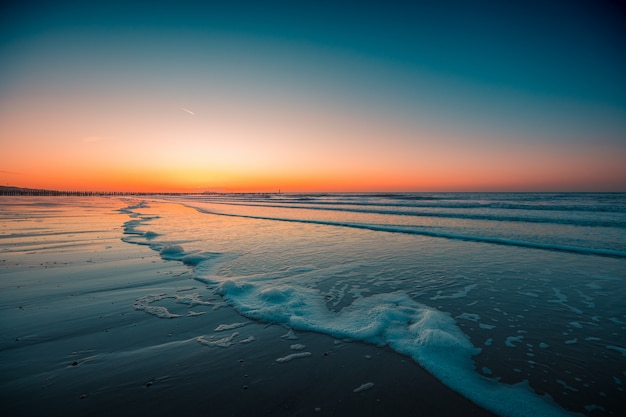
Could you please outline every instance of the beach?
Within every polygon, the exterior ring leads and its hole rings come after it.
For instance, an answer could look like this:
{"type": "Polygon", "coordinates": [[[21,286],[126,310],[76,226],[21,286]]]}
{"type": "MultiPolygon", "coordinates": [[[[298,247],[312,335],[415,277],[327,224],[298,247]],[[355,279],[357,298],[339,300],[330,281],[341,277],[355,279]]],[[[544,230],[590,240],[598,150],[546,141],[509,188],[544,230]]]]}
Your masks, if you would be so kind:
{"type": "MultiPolygon", "coordinates": [[[[200,264],[192,259],[182,262],[145,244],[133,244],[133,237],[146,238],[140,228],[160,211],[183,210],[166,203],[153,203],[141,218],[130,207],[144,207],[139,200],[91,197],[2,197],[0,204],[0,305],[2,309],[0,331],[0,414],[8,416],[133,415],[249,416],[254,415],[372,415],[486,416],[493,415],[440,382],[407,355],[402,355],[389,348],[312,331],[293,330],[288,325],[243,317],[212,286],[195,278],[194,269],[200,264]]],[[[185,228],[183,215],[175,226],[185,228]]]]}
{"type": "Polygon", "coordinates": [[[476,2],[210,1],[69,1],[41,2],[7,1],[0,11],[0,417],[61,416],[215,416],[626,417],[626,27],[623,1],[476,2]]]}

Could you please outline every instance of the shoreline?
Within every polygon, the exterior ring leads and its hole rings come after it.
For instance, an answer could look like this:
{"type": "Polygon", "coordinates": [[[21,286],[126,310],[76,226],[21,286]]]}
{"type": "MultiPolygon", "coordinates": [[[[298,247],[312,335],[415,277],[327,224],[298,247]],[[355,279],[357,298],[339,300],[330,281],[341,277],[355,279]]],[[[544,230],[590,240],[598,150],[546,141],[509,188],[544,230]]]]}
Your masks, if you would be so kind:
{"type": "Polygon", "coordinates": [[[164,414],[213,415],[373,415],[493,416],[444,385],[412,360],[388,349],[356,342],[339,341],[327,335],[295,331],[296,340],[288,340],[288,328],[249,321],[227,306],[200,282],[192,279],[191,268],[180,262],[166,261],[148,247],[122,242],[124,223],[131,218],[117,210],[126,206],[114,199],[94,197],[88,206],[67,200],[27,214],[22,206],[3,228],[0,243],[0,267],[3,275],[2,292],[3,326],[0,350],[2,414],[7,415],[112,415],[164,414]],[[165,319],[133,307],[138,300],[150,294],[166,294],[157,304],[182,317],[165,319]],[[200,343],[198,338],[212,342],[231,337],[228,347],[200,343]],[[189,304],[191,294],[206,304],[189,304]],[[239,323],[246,325],[220,331],[214,330],[239,323]],[[25,233],[29,226],[39,232],[25,233]],[[292,360],[276,361],[294,354],[292,360]]]}

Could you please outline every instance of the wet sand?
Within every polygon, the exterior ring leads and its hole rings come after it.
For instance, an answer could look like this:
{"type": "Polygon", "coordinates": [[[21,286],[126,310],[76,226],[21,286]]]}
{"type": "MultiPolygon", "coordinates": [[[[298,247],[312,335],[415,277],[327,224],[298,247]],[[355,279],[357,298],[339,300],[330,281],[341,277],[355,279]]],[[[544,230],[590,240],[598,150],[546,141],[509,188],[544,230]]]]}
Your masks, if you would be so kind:
{"type": "Polygon", "coordinates": [[[175,261],[165,261],[148,247],[123,242],[123,225],[130,217],[118,211],[129,202],[108,198],[26,197],[1,197],[0,208],[0,414],[8,416],[126,415],[295,416],[318,415],[403,416],[492,416],[442,384],[412,360],[383,347],[372,346],[308,332],[291,332],[282,326],[252,322],[238,314],[202,283],[192,279],[191,268],[175,261]],[[177,318],[161,318],[158,309],[148,310],[144,306],[164,307],[177,318]]]}

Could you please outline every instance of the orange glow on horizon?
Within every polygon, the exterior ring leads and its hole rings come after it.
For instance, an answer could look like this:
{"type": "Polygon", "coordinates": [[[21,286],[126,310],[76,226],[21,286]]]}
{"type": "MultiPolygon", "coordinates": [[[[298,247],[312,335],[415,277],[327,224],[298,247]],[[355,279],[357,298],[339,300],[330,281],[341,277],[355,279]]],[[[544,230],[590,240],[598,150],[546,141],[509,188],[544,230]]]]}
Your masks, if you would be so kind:
{"type": "MultiPolygon", "coordinates": [[[[579,191],[583,190],[598,191],[597,182],[603,180],[601,172],[596,172],[597,177],[577,178],[577,187],[572,187],[567,173],[559,176],[557,167],[551,170],[543,169],[531,176],[516,177],[516,173],[502,170],[496,175],[489,169],[470,171],[461,166],[458,170],[442,169],[438,170],[429,169],[412,171],[400,168],[384,170],[330,170],[326,172],[286,172],[280,173],[248,172],[240,173],[190,169],[186,170],[133,169],[78,171],[69,170],[49,175],[33,173],[16,175],[16,173],[2,174],[6,184],[29,188],[36,188],[68,191],[139,192],[269,192],[383,192],[510,191],[579,191]],[[12,181],[5,181],[8,176],[12,181]]],[[[610,181],[610,173],[604,173],[606,190],[613,190],[623,184],[610,181]]]]}
{"type": "Polygon", "coordinates": [[[79,108],[71,116],[66,109],[55,110],[53,101],[26,97],[0,114],[0,137],[3,143],[0,158],[0,185],[73,191],[171,192],[278,192],[309,192],[424,191],[626,191],[626,152],[623,146],[576,145],[558,141],[544,143],[533,138],[502,137],[449,128],[419,125],[356,112],[339,113],[339,109],[293,109],[276,112],[251,103],[240,107],[218,106],[202,109],[201,105],[191,106],[195,114],[145,99],[129,103],[143,110],[125,108],[123,112],[110,103],[97,103],[99,113],[110,115],[108,119],[98,119],[93,110],[83,111],[79,108]],[[30,99],[36,100],[33,110],[42,117],[34,125],[24,114],[30,99]]]}

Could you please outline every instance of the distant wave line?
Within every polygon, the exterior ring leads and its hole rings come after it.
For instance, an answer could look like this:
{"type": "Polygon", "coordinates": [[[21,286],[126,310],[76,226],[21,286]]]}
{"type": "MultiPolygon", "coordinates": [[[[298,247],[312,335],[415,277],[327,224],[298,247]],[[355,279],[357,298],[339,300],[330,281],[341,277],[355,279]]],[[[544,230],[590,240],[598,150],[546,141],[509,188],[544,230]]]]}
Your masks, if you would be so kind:
{"type": "Polygon", "coordinates": [[[421,230],[399,227],[391,227],[382,225],[378,225],[357,223],[343,223],[317,220],[277,218],[214,212],[198,207],[183,203],[179,203],[185,206],[196,210],[204,214],[260,220],[275,221],[321,225],[352,228],[375,231],[419,235],[430,237],[501,245],[562,252],[618,258],[626,258],[626,252],[616,250],[596,248],[588,248],[566,245],[524,241],[492,237],[487,237],[421,230]]]}
{"type": "Polygon", "coordinates": [[[296,206],[284,204],[254,204],[243,202],[230,202],[211,200],[210,204],[217,204],[248,207],[286,208],[290,209],[305,210],[331,211],[353,213],[408,216],[419,217],[427,217],[474,220],[520,222],[550,224],[595,227],[611,227],[626,228],[626,221],[604,220],[567,219],[568,218],[555,219],[540,217],[504,216],[492,215],[472,214],[424,212],[362,209],[333,207],[296,206]]]}
{"type": "MultiPolygon", "coordinates": [[[[550,205],[552,206],[511,203],[494,202],[486,203],[428,203],[425,199],[419,200],[412,200],[412,203],[393,203],[371,202],[337,201],[316,201],[312,199],[301,200],[293,199],[239,199],[234,201],[261,203],[297,204],[328,205],[365,206],[390,207],[423,208],[441,208],[464,209],[489,209],[543,211],[557,211],[570,212],[574,211],[587,212],[593,212],[626,213],[626,207],[621,206],[617,207],[597,206],[592,207],[579,205],[550,205]]],[[[220,197],[207,197],[203,196],[202,199],[206,201],[217,202],[222,202],[225,200],[220,197]]]]}

